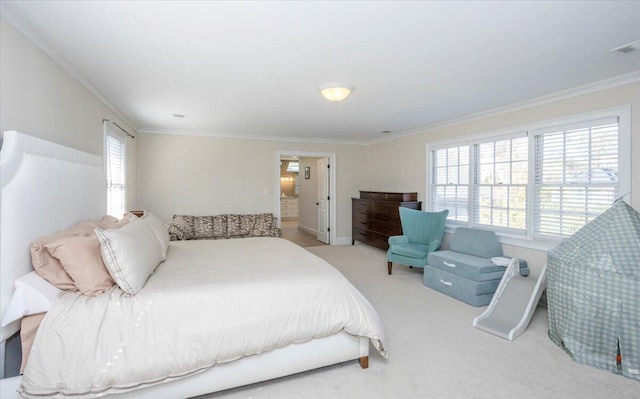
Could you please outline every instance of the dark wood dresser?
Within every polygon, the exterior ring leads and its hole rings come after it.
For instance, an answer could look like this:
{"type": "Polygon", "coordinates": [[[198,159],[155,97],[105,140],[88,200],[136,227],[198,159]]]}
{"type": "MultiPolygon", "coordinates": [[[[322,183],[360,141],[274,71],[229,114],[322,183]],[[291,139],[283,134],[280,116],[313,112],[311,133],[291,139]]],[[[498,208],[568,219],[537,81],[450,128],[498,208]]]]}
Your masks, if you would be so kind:
{"type": "Polygon", "coordinates": [[[386,250],[388,249],[388,237],[395,235],[401,235],[402,231],[398,208],[402,206],[417,210],[421,210],[421,201],[417,201],[417,193],[404,193],[360,191],[360,198],[352,198],[352,245],[357,241],[379,248],[386,250]]]}

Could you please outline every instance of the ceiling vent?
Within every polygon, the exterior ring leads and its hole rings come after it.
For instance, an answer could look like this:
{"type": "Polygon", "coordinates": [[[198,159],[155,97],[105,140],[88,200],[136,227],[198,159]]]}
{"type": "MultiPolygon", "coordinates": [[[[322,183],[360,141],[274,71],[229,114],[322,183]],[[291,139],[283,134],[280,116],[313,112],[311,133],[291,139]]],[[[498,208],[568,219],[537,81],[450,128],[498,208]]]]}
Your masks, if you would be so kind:
{"type": "Polygon", "coordinates": [[[624,54],[632,52],[640,49],[640,40],[636,41],[610,50],[612,52],[619,52],[624,54]]]}

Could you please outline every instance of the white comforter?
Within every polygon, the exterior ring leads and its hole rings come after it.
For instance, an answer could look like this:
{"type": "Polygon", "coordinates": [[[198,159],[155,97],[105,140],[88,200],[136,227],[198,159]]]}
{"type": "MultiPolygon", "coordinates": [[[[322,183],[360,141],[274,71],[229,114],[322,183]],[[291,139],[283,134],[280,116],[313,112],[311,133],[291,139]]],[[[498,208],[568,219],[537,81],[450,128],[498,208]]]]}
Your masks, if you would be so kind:
{"type": "Polygon", "coordinates": [[[377,313],[366,299],[331,265],[290,242],[275,238],[247,238],[241,239],[172,242],[165,262],[160,265],[137,296],[129,296],[116,287],[96,298],[69,292],[62,293],[48,313],[38,331],[22,381],[20,393],[28,397],[63,395],[88,397],[153,385],[178,376],[187,376],[215,365],[284,346],[334,334],[342,330],[354,335],[369,337],[376,348],[386,357],[382,327],[377,313]]]}

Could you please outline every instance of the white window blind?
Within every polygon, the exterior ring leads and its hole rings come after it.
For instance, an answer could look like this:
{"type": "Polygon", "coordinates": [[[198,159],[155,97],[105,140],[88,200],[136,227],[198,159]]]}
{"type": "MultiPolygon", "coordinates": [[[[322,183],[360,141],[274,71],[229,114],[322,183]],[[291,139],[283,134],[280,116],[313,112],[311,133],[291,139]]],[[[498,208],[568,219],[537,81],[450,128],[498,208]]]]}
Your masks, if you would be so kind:
{"type": "Polygon", "coordinates": [[[619,147],[619,128],[618,117],[558,127],[535,132],[534,226],[534,236],[569,236],[608,208],[619,194],[619,147]]]}
{"type": "Polygon", "coordinates": [[[431,201],[431,211],[437,211],[448,209],[449,211],[448,220],[468,222],[469,171],[469,144],[462,144],[439,149],[435,149],[431,152],[432,166],[431,201]]]}
{"type": "Polygon", "coordinates": [[[473,165],[472,204],[473,224],[478,225],[495,227],[501,229],[506,229],[525,234],[528,220],[526,216],[527,204],[528,169],[528,138],[525,133],[519,133],[511,136],[473,144],[473,165]]]}
{"type": "Polygon", "coordinates": [[[463,141],[454,141],[429,148],[429,190],[430,210],[450,209],[448,224],[484,228],[496,231],[512,240],[556,241],[571,235],[610,207],[615,200],[630,194],[631,155],[630,146],[631,108],[624,106],[578,115],[569,116],[549,122],[543,122],[518,127],[520,133],[506,134],[504,130],[497,134],[484,133],[463,141]]]}
{"type": "Polygon", "coordinates": [[[115,217],[122,218],[125,212],[126,188],[126,147],[125,138],[107,128],[105,135],[105,166],[107,181],[107,213],[115,217]]]}

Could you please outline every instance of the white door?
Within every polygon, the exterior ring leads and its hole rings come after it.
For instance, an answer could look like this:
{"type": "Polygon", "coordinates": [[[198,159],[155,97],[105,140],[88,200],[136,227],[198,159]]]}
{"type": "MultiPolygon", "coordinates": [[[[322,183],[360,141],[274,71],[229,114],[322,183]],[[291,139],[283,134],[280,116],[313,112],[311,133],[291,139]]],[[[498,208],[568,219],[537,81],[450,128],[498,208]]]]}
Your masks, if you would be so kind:
{"type": "Polygon", "coordinates": [[[317,240],[329,244],[329,239],[330,235],[329,230],[329,198],[330,194],[329,189],[329,158],[319,158],[317,161],[317,177],[318,187],[317,194],[318,192],[317,209],[317,240]]]}

